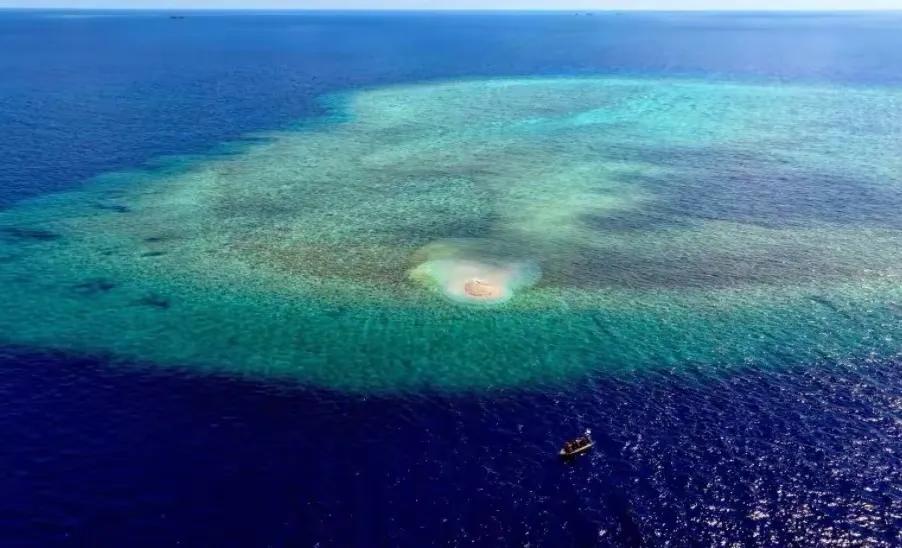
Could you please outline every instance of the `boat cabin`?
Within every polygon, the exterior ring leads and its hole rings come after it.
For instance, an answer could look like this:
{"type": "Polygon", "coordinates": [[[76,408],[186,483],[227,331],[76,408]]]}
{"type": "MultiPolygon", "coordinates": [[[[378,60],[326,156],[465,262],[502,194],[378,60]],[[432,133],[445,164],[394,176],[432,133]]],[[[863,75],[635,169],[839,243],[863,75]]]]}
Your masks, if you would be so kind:
{"type": "Polygon", "coordinates": [[[561,457],[571,457],[588,451],[593,445],[593,443],[587,431],[585,435],[579,437],[565,443],[559,453],[561,457]]]}

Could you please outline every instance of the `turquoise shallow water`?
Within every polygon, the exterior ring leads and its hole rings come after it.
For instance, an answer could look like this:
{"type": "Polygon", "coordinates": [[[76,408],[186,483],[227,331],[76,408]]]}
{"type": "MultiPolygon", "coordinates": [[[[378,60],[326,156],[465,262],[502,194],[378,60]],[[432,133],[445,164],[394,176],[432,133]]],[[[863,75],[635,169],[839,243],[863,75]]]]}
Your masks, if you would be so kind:
{"type": "Polygon", "coordinates": [[[107,354],[125,359],[300,381],[348,391],[471,390],[563,382],[594,370],[788,363],[898,356],[902,207],[902,93],[890,88],[761,84],[721,81],[597,77],[450,81],[359,90],[326,97],[331,116],[285,131],[268,133],[210,155],[170,159],[154,170],[104,175],[79,191],[35,199],[0,213],[0,279],[9,297],[0,314],[3,343],[107,354]],[[493,285],[501,300],[472,299],[463,288],[475,278],[493,285]]]}

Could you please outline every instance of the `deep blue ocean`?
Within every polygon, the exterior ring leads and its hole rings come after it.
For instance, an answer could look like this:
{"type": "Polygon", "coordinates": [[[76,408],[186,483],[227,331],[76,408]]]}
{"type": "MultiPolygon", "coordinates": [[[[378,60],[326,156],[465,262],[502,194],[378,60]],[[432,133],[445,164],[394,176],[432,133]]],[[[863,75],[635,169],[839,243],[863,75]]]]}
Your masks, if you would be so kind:
{"type": "MultiPolygon", "coordinates": [[[[298,385],[200,374],[144,364],[123,365],[103,356],[71,356],[34,348],[0,348],[0,546],[454,546],[818,545],[899,545],[902,541],[902,360],[886,357],[859,362],[735,368],[718,374],[690,364],[638,373],[597,373],[554,392],[505,389],[474,395],[351,396],[298,385]],[[564,464],[555,455],[561,441],[591,427],[597,447],[587,456],[564,464]]],[[[0,209],[42,195],[78,187],[102,172],[153,167],[172,155],[201,154],[260,131],[284,128],[321,113],[318,97],[330,92],[386,84],[484,76],[565,75],[697,76],[759,81],[902,87],[902,14],[620,13],[198,13],[112,12],[0,11],[0,209]]]]}

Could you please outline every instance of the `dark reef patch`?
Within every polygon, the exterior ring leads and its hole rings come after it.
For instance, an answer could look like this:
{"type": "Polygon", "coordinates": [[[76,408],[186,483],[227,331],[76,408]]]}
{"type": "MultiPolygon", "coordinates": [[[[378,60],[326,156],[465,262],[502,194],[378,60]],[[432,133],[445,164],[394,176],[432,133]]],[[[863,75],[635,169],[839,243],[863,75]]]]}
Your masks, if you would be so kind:
{"type": "Polygon", "coordinates": [[[834,313],[842,316],[850,320],[854,318],[850,315],[847,311],[843,310],[833,302],[827,298],[821,295],[813,295],[809,296],[810,300],[826,308],[834,313]]]}
{"type": "Polygon", "coordinates": [[[129,213],[133,210],[129,207],[124,205],[114,204],[97,204],[94,206],[98,209],[106,210],[121,213],[129,213]]]}
{"type": "Polygon", "coordinates": [[[144,237],[143,241],[149,243],[158,243],[168,241],[174,239],[174,236],[164,235],[157,235],[153,236],[144,237]]]}
{"type": "MultiPolygon", "coordinates": [[[[811,283],[818,280],[841,280],[861,275],[860,265],[832,263],[819,249],[800,247],[751,248],[741,253],[711,252],[692,254],[676,252],[653,255],[637,255],[623,250],[601,249],[586,246],[578,251],[571,260],[565,263],[543,265],[543,285],[591,288],[656,289],[713,289],[759,285],[778,287],[789,279],[796,283],[811,283]]],[[[875,264],[875,268],[891,268],[890,264],[875,264]]],[[[818,301],[826,307],[830,304],[818,301]]]]}
{"type": "Polygon", "coordinates": [[[47,242],[60,239],[62,236],[55,232],[44,229],[20,227],[4,227],[0,229],[0,234],[4,235],[7,239],[22,241],[30,241],[47,242]]]}
{"type": "MultiPolygon", "coordinates": [[[[676,147],[617,145],[599,154],[614,160],[653,164],[666,171],[659,175],[630,175],[629,182],[640,185],[659,198],[648,204],[646,213],[650,218],[675,219],[725,220],[773,228],[826,222],[849,226],[866,226],[895,229],[902,228],[896,212],[902,209],[902,192],[862,170],[841,174],[836,173],[828,167],[808,167],[790,163],[782,157],[735,146],[676,147]]],[[[771,143],[778,150],[789,149],[789,144],[771,143]]]]}
{"type": "Polygon", "coordinates": [[[73,288],[78,294],[89,296],[107,293],[108,292],[117,287],[117,284],[111,281],[101,278],[89,280],[74,285],[73,288]]]}
{"type": "Polygon", "coordinates": [[[161,309],[167,309],[171,307],[171,302],[165,298],[155,294],[149,294],[135,301],[136,304],[161,309]]]}

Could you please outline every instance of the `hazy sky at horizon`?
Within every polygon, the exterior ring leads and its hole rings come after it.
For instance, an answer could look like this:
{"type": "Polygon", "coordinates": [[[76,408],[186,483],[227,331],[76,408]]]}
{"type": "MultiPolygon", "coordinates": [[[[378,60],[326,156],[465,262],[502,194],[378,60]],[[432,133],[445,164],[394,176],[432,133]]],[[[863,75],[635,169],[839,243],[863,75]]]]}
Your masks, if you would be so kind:
{"type": "Polygon", "coordinates": [[[902,9],[902,0],[258,0],[58,0],[0,0],[0,7],[38,8],[42,7],[97,8],[156,8],[165,9],[176,8],[187,9],[191,8],[322,9],[556,9],[655,9],[659,10],[678,9],[725,10],[730,9],[755,10],[826,10],[849,9],[860,10],[883,9],[902,9]]]}

